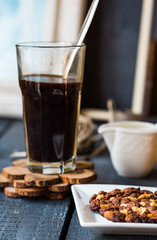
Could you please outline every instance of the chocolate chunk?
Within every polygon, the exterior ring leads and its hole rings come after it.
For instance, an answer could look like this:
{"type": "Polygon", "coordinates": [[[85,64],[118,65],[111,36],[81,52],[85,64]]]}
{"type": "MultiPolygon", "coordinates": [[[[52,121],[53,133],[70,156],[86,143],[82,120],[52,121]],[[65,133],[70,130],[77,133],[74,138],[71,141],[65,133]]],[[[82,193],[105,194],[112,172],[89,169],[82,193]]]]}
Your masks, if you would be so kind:
{"type": "Polygon", "coordinates": [[[126,198],[122,198],[120,202],[120,205],[129,203],[130,201],[130,200],[126,198]]]}
{"type": "Polygon", "coordinates": [[[146,190],[141,190],[138,188],[134,188],[130,187],[125,189],[119,190],[120,189],[115,189],[109,192],[99,191],[99,193],[98,194],[94,194],[90,199],[90,205],[91,210],[95,211],[99,211],[99,214],[109,220],[115,222],[128,222],[133,223],[131,222],[140,223],[157,223],[157,196],[150,191],[146,190]]]}
{"type": "Polygon", "coordinates": [[[139,207],[139,202],[137,201],[131,201],[127,203],[127,206],[131,208],[134,207],[139,207]]]}
{"type": "Polygon", "coordinates": [[[119,204],[121,200],[121,199],[115,197],[111,200],[113,204],[118,205],[119,205],[119,204]]]}
{"type": "Polygon", "coordinates": [[[90,208],[94,211],[98,211],[100,207],[100,200],[98,199],[94,199],[90,204],[90,208]]]}
{"type": "Polygon", "coordinates": [[[99,214],[104,217],[104,213],[108,210],[102,208],[100,209],[99,210],[99,214]]]}
{"type": "Polygon", "coordinates": [[[111,196],[114,196],[122,192],[120,191],[122,190],[116,189],[114,190],[109,192],[110,197],[111,196]]]}
{"type": "Polygon", "coordinates": [[[125,220],[125,216],[126,218],[125,214],[121,213],[118,211],[114,211],[114,213],[115,214],[111,215],[111,221],[116,222],[124,222],[125,220]]]}
{"type": "Polygon", "coordinates": [[[147,190],[142,190],[141,189],[140,194],[153,194],[151,191],[147,190]]]}
{"type": "Polygon", "coordinates": [[[125,222],[134,222],[134,216],[133,215],[129,215],[125,217],[125,222]]]}
{"type": "Polygon", "coordinates": [[[106,193],[107,192],[101,191],[97,194],[100,195],[102,195],[102,193],[105,197],[106,193]]]}
{"type": "Polygon", "coordinates": [[[139,188],[135,189],[137,188],[128,187],[130,188],[126,188],[122,190],[122,194],[123,192],[125,196],[128,196],[133,193],[138,192],[139,192],[139,188]]]}
{"type": "Polygon", "coordinates": [[[137,223],[141,223],[142,221],[140,217],[141,216],[135,215],[134,218],[134,222],[137,223]]]}
{"type": "Polygon", "coordinates": [[[141,195],[140,194],[139,192],[134,192],[136,193],[132,193],[131,192],[130,197],[137,198],[141,195]]]}
{"type": "Polygon", "coordinates": [[[96,200],[97,194],[93,194],[89,200],[89,203],[91,203],[95,198],[96,200]]]}

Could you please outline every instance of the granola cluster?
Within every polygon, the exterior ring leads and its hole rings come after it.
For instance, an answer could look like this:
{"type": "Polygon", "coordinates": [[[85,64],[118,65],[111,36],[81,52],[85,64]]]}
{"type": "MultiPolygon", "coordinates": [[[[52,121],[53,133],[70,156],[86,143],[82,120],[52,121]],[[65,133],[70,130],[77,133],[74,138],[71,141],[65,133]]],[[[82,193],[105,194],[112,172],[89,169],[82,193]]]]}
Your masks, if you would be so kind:
{"type": "Polygon", "coordinates": [[[108,192],[101,191],[97,194],[92,195],[89,201],[89,206],[91,210],[96,211],[105,218],[114,222],[124,222],[147,223],[157,223],[157,192],[152,193],[151,191],[145,190],[140,190],[140,188],[133,188],[129,187],[121,190],[120,189],[116,189],[112,191],[108,192]]]}

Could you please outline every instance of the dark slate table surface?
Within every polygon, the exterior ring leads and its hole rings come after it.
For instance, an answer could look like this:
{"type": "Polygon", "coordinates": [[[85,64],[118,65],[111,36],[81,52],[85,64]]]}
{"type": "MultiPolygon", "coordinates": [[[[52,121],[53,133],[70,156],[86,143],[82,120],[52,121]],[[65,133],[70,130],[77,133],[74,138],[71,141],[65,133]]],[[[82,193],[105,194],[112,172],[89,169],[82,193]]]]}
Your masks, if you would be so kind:
{"type": "MultiPolygon", "coordinates": [[[[55,240],[59,239],[74,240],[100,240],[104,239],[117,240],[121,239],[126,240],[153,240],[157,239],[157,236],[129,235],[103,235],[96,232],[80,226],[74,203],[71,194],[66,198],[62,200],[50,200],[43,198],[27,198],[15,199],[6,197],[1,189],[0,194],[0,240],[55,240]]],[[[0,170],[4,167],[11,164],[11,159],[10,161],[9,156],[14,150],[25,151],[23,123],[19,120],[4,119],[0,118],[0,170]]],[[[93,183],[115,184],[141,185],[146,186],[157,186],[157,163],[150,175],[145,178],[139,179],[125,178],[117,175],[112,166],[108,152],[105,151],[100,155],[90,160],[95,163],[95,170],[98,176],[97,180],[93,183]]]]}

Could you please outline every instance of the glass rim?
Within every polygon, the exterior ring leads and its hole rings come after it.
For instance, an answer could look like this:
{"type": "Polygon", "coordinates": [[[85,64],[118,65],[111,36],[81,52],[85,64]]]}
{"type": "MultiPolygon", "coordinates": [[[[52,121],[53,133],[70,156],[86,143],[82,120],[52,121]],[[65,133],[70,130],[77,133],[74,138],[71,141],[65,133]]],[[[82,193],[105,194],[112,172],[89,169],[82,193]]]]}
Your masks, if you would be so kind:
{"type": "Polygon", "coordinates": [[[55,41],[33,41],[35,42],[31,41],[33,42],[22,42],[15,44],[16,47],[20,47],[35,48],[76,48],[85,47],[86,45],[87,44],[83,43],[79,45],[78,46],[76,42],[71,42],[55,41]]]}

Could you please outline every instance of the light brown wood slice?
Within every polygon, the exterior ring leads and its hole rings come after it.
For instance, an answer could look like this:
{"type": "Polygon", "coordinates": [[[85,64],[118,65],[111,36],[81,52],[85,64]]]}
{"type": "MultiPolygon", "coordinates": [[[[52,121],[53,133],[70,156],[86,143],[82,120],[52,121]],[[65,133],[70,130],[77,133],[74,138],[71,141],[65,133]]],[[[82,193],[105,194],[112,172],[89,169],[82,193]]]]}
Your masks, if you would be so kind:
{"type": "Polygon", "coordinates": [[[1,174],[0,175],[0,188],[3,188],[11,185],[12,184],[12,180],[9,179],[5,177],[1,174]]]}
{"type": "Polygon", "coordinates": [[[29,187],[25,184],[25,180],[24,179],[20,179],[18,180],[14,180],[13,182],[13,186],[16,188],[24,188],[29,187]]]}
{"type": "Polygon", "coordinates": [[[62,181],[66,183],[75,184],[82,184],[87,183],[91,181],[94,181],[96,178],[96,174],[92,171],[88,169],[76,169],[75,171],[63,174],[61,174],[59,175],[62,181]]]}
{"type": "Polygon", "coordinates": [[[79,160],[77,161],[76,162],[76,169],[88,169],[93,170],[94,168],[94,164],[92,162],[88,161],[79,160]]]}
{"type": "Polygon", "coordinates": [[[13,187],[5,187],[4,190],[5,195],[7,195],[9,197],[17,198],[22,197],[15,191],[17,190],[13,187]]]}
{"type": "Polygon", "coordinates": [[[32,187],[30,188],[16,188],[16,192],[21,196],[33,197],[42,196],[46,195],[48,191],[48,189],[46,188],[42,188],[32,187]]]}
{"type": "Polygon", "coordinates": [[[57,192],[49,192],[46,196],[47,198],[52,199],[62,199],[67,196],[67,192],[59,192],[61,193],[57,192]]]}
{"type": "Polygon", "coordinates": [[[24,177],[25,175],[30,173],[30,172],[26,167],[16,166],[17,167],[13,166],[9,166],[11,167],[6,167],[2,169],[2,175],[6,177],[7,178],[12,179],[10,180],[24,179],[24,177]]]}
{"type": "Polygon", "coordinates": [[[31,174],[27,174],[25,177],[25,184],[29,186],[44,187],[50,185],[55,184],[59,182],[59,176],[57,175],[47,175],[36,173],[29,173],[31,174]]]}
{"type": "Polygon", "coordinates": [[[27,159],[25,158],[23,159],[19,159],[12,161],[12,166],[18,166],[27,167],[27,159]]]}
{"type": "Polygon", "coordinates": [[[66,183],[59,183],[57,184],[51,185],[48,187],[49,191],[56,192],[65,192],[70,190],[70,184],[66,183]]]}

